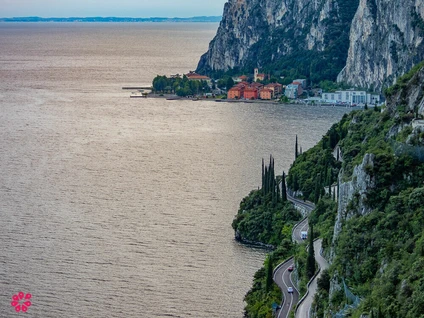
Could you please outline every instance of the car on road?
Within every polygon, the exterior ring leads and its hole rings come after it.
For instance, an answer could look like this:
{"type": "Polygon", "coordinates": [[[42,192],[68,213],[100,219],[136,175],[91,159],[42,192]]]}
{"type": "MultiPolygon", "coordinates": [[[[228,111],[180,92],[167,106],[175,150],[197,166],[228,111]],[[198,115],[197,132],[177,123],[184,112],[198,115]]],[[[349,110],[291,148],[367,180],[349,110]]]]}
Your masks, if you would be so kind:
{"type": "Polygon", "coordinates": [[[292,265],[288,267],[288,271],[291,272],[294,270],[294,265],[292,265]]]}
{"type": "Polygon", "coordinates": [[[293,287],[288,287],[287,291],[289,292],[287,293],[293,293],[293,287]]]}

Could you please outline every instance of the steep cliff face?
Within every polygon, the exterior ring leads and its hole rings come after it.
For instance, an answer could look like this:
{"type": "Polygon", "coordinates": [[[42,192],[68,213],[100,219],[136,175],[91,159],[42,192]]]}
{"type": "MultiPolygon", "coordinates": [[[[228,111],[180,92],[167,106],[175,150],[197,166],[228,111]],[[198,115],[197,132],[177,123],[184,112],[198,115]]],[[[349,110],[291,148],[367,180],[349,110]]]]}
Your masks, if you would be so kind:
{"type": "Polygon", "coordinates": [[[360,0],[360,4],[352,22],[350,30],[350,44],[346,66],[339,75],[337,80],[356,86],[370,88],[377,90],[392,85],[398,76],[402,75],[414,65],[424,59],[424,45],[423,41],[424,31],[424,0],[360,0]]]}
{"type": "MultiPolygon", "coordinates": [[[[357,215],[365,215],[371,211],[371,208],[366,205],[368,190],[374,187],[374,179],[368,174],[367,169],[372,168],[374,164],[375,155],[371,154],[366,154],[363,159],[362,163],[354,168],[352,179],[347,182],[342,182],[343,176],[343,172],[342,170],[339,176],[339,184],[340,182],[339,193],[338,206],[336,220],[334,228],[333,245],[334,246],[336,240],[342,229],[342,223],[357,215]],[[349,205],[350,202],[354,202],[354,204],[349,205]]],[[[335,257],[333,248],[330,252],[330,262],[335,257]]]]}
{"type": "Polygon", "coordinates": [[[210,44],[209,49],[201,58],[197,70],[205,73],[224,72],[229,70],[250,71],[254,67],[259,67],[272,74],[286,71],[286,74],[301,75],[308,77],[314,82],[326,79],[342,81],[355,86],[373,89],[377,91],[394,83],[395,79],[415,64],[424,59],[424,0],[229,0],[225,5],[223,17],[216,36],[210,44]]]}
{"type": "Polygon", "coordinates": [[[349,26],[360,0],[230,0],[225,6],[222,20],[216,36],[210,44],[208,52],[202,56],[198,66],[198,71],[208,73],[255,67],[262,67],[270,71],[285,67],[295,68],[305,75],[325,72],[333,75],[338,73],[344,65],[347,55],[349,26]]]}

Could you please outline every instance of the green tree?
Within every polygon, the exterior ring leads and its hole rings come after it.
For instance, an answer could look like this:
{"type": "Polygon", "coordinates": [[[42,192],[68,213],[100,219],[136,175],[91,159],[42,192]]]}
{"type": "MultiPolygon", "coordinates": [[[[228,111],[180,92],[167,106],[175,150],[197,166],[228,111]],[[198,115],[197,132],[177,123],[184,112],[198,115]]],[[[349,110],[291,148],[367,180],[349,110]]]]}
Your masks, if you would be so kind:
{"type": "Polygon", "coordinates": [[[287,194],[286,181],[285,172],[283,172],[282,179],[282,183],[281,181],[282,187],[282,202],[287,202],[287,194]]]}
{"type": "Polygon", "coordinates": [[[295,147],[295,159],[297,159],[299,153],[298,152],[298,137],[296,134],[295,147]]]}
{"type": "Polygon", "coordinates": [[[266,291],[270,291],[272,287],[273,281],[273,262],[272,255],[274,254],[269,254],[266,260],[266,291]]]}
{"type": "Polygon", "coordinates": [[[309,225],[309,239],[308,254],[306,266],[306,274],[308,278],[309,279],[310,279],[314,276],[316,264],[315,257],[314,249],[313,226],[311,222],[309,225]]]}
{"type": "Polygon", "coordinates": [[[234,79],[233,81],[232,77],[228,77],[227,81],[226,82],[226,86],[227,90],[228,90],[234,86],[234,79]]]}

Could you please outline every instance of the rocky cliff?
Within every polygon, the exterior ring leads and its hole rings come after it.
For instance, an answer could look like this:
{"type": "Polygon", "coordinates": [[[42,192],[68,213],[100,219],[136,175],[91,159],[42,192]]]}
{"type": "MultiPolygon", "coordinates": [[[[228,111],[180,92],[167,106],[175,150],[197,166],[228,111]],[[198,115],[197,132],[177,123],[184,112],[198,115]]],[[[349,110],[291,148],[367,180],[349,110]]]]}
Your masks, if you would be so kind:
{"type": "Polygon", "coordinates": [[[424,0],[361,0],[350,29],[350,44],[346,66],[338,76],[338,81],[343,81],[356,86],[369,88],[373,87],[377,90],[394,84],[397,77],[403,74],[415,64],[424,59],[424,45],[423,41],[424,31],[424,0]]]}
{"type": "Polygon", "coordinates": [[[281,68],[295,69],[298,74],[309,75],[319,74],[335,78],[343,66],[347,57],[349,26],[358,6],[359,0],[244,0],[229,0],[225,5],[223,17],[216,36],[210,44],[208,52],[202,56],[198,66],[198,71],[210,73],[234,69],[241,70],[245,69],[251,72],[253,67],[259,67],[269,72],[281,70],[281,68]]]}
{"type": "Polygon", "coordinates": [[[216,36],[210,44],[209,50],[201,57],[197,71],[211,74],[230,70],[251,72],[252,67],[262,68],[266,72],[281,75],[306,76],[314,82],[326,79],[342,81],[356,86],[372,88],[378,91],[394,83],[396,78],[418,62],[424,59],[424,0],[234,0],[229,0],[225,5],[223,17],[216,36]]]}

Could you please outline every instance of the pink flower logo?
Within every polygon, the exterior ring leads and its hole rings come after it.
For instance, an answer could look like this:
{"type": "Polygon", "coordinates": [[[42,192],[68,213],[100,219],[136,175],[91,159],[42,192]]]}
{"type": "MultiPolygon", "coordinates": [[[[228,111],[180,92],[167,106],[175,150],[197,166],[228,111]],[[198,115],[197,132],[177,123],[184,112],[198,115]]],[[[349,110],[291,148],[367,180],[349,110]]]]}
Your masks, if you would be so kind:
{"type": "Polygon", "coordinates": [[[27,312],[28,309],[31,305],[30,298],[31,300],[32,295],[29,293],[25,295],[23,292],[19,292],[19,293],[12,296],[12,300],[11,304],[15,309],[16,312],[20,312],[22,310],[23,312],[27,312]],[[22,305],[21,303],[22,301],[22,305]]]}

